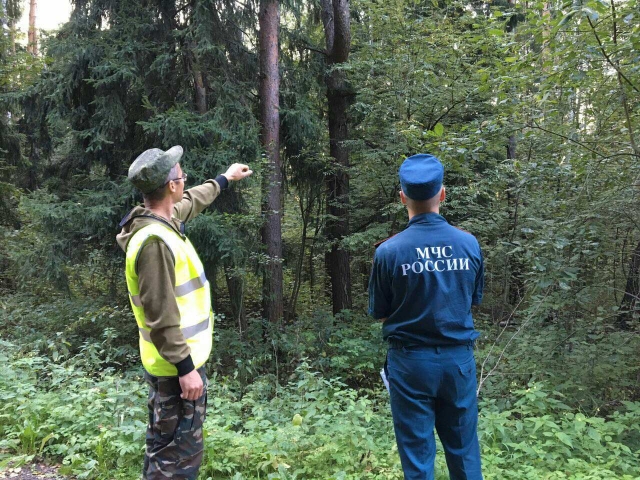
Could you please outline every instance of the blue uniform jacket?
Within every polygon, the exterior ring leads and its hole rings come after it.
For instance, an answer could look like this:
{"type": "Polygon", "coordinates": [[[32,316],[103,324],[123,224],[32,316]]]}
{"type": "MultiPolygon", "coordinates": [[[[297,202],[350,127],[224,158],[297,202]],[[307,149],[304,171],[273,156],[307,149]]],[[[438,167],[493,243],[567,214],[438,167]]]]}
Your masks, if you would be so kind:
{"type": "Polygon", "coordinates": [[[474,328],[470,305],[481,303],[484,279],[482,252],[476,238],[469,233],[449,225],[443,217],[434,213],[414,215],[405,230],[381,244],[376,250],[369,285],[369,314],[378,319],[386,318],[383,327],[383,338],[409,344],[439,346],[471,343],[480,335],[474,328]]]}

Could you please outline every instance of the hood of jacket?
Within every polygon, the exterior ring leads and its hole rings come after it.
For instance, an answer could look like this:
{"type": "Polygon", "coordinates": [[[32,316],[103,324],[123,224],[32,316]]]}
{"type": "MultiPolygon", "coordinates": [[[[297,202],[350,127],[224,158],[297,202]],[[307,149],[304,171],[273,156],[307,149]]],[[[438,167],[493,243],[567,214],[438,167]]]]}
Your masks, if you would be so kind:
{"type": "Polygon", "coordinates": [[[149,209],[142,206],[136,206],[123,218],[119,225],[121,229],[120,233],[116,236],[116,240],[121,249],[126,253],[127,245],[134,234],[144,227],[152,223],[161,223],[170,227],[183,237],[179,225],[176,225],[175,222],[181,223],[175,218],[170,222],[164,218],[159,216],[149,209]]]}

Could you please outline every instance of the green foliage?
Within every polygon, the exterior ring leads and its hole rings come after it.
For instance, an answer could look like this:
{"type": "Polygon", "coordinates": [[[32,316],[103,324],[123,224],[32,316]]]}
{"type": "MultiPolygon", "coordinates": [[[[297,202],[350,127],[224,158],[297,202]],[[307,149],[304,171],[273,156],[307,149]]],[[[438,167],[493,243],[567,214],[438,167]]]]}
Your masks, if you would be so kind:
{"type": "MultiPolygon", "coordinates": [[[[382,479],[402,478],[386,393],[380,385],[366,396],[335,379],[321,377],[302,362],[284,386],[278,386],[270,375],[258,377],[245,389],[230,377],[212,375],[208,394],[208,412],[205,424],[205,456],[201,472],[203,478],[260,478],[301,479],[305,478],[382,479]],[[291,419],[300,414],[301,425],[291,419]]],[[[28,461],[37,453],[62,459],[63,472],[94,479],[129,478],[139,473],[146,425],[145,389],[137,371],[123,377],[108,369],[93,377],[88,377],[83,369],[87,362],[78,355],[59,365],[39,356],[19,355],[15,345],[3,341],[0,345],[0,360],[5,366],[0,372],[0,399],[4,407],[0,419],[0,449],[6,452],[4,461],[28,461]]],[[[495,399],[483,400],[480,405],[480,431],[485,477],[490,479],[547,478],[608,478],[631,479],[640,475],[640,404],[627,402],[617,411],[605,417],[585,415],[566,404],[563,396],[552,392],[542,383],[533,382],[526,388],[513,390],[506,405],[498,405],[495,399]]],[[[444,460],[440,451],[437,464],[438,479],[446,478],[444,460]]]]}
{"type": "Polygon", "coordinates": [[[498,406],[496,400],[491,400],[483,405],[479,430],[480,441],[483,446],[483,465],[498,478],[565,478],[588,479],[608,478],[631,479],[637,475],[640,432],[637,421],[638,404],[626,402],[624,411],[616,412],[608,418],[586,416],[580,412],[575,412],[563,402],[565,396],[547,391],[544,384],[532,383],[527,388],[513,391],[514,398],[507,410],[498,406]],[[520,464],[521,468],[514,472],[512,464],[520,464]]]}
{"type": "MultiPolygon", "coordinates": [[[[637,27],[637,1],[549,3],[358,1],[352,5],[352,52],[345,68],[350,96],[350,234],[342,243],[351,254],[355,309],[334,317],[328,314],[324,268],[324,178],[328,148],[322,28],[317,4],[293,2],[283,4],[281,32],[281,123],[285,184],[283,200],[283,263],[288,313],[284,324],[264,325],[261,319],[260,179],[226,191],[210,210],[187,226],[212,283],[217,320],[203,476],[214,478],[401,478],[387,403],[377,375],[385,353],[379,326],[365,316],[366,288],[373,243],[402,230],[407,214],[398,201],[397,167],[406,155],[426,151],[439,155],[446,165],[444,216],[479,237],[487,267],[485,303],[477,314],[482,401],[480,423],[486,479],[638,478],[638,323],[619,321],[622,295],[635,284],[629,260],[639,237],[638,150],[640,31],[637,27]]],[[[0,449],[6,457],[43,455],[62,459],[68,472],[89,478],[131,478],[139,474],[145,411],[137,367],[135,324],[126,305],[121,254],[114,242],[117,222],[138,199],[124,179],[130,161],[146,147],[185,146],[184,167],[198,183],[217,174],[232,161],[249,162],[260,175],[258,99],[257,2],[77,1],[70,22],[43,43],[47,58],[33,58],[18,44],[14,55],[8,30],[0,38],[0,316],[0,359],[6,367],[0,373],[0,449]],[[199,74],[206,93],[205,109],[195,101],[199,74]]],[[[0,5],[0,14],[8,29],[21,5],[13,0],[0,5]]],[[[438,459],[437,478],[446,478],[443,458],[438,459]]]]}
{"type": "MultiPolygon", "coordinates": [[[[566,396],[565,402],[586,413],[598,415],[611,413],[624,401],[637,399],[637,377],[640,367],[636,362],[630,360],[640,348],[640,341],[635,333],[614,330],[607,322],[604,308],[600,309],[598,319],[587,326],[582,318],[556,319],[535,314],[518,318],[515,325],[487,331],[480,341],[477,357],[482,364],[481,376],[486,398],[495,398],[501,406],[508,408],[508,404],[498,400],[502,394],[524,387],[531,381],[544,382],[547,388],[566,396]],[[500,340],[494,344],[493,338],[499,336],[500,340]]],[[[617,309],[611,314],[616,315],[617,309]]]]}
{"type": "Polygon", "coordinates": [[[249,329],[240,336],[234,328],[220,328],[216,326],[212,361],[218,374],[232,376],[243,386],[251,385],[253,379],[263,375],[274,376],[274,381],[285,382],[295,373],[295,369],[302,363],[308,363],[314,371],[321,372],[324,377],[338,379],[352,388],[367,390],[377,388],[379,381],[379,365],[385,354],[385,346],[381,339],[380,325],[365,316],[346,311],[334,318],[330,313],[320,311],[310,315],[301,317],[295,323],[280,326],[264,325],[256,318],[250,318],[249,329]]]}
{"type": "MultiPolygon", "coordinates": [[[[17,0],[8,0],[0,4],[0,23],[2,27],[0,38],[0,113],[0,177],[0,226],[8,225],[14,228],[19,225],[16,209],[16,199],[20,196],[16,186],[28,185],[28,176],[33,170],[32,159],[27,158],[26,137],[19,124],[25,107],[19,101],[20,93],[29,88],[38,78],[44,65],[43,59],[30,55],[19,41],[23,35],[18,29],[16,25],[22,14],[22,3],[17,0]]],[[[0,255],[4,255],[0,250],[0,255]]]]}
{"type": "Polygon", "coordinates": [[[123,203],[131,197],[132,191],[131,186],[99,181],[90,182],[92,190],[80,190],[64,199],[57,195],[41,190],[21,196],[19,209],[21,228],[8,237],[10,248],[7,254],[12,263],[12,273],[21,285],[36,291],[45,291],[52,286],[69,294],[76,286],[80,295],[100,292],[115,295],[120,279],[120,262],[113,259],[116,250],[114,228],[123,212],[116,198],[123,203]]]}
{"type": "Polygon", "coordinates": [[[215,396],[212,400],[214,413],[207,424],[205,443],[207,454],[203,467],[203,476],[215,478],[236,474],[237,478],[258,478],[263,475],[273,478],[316,478],[319,474],[326,478],[394,478],[400,475],[398,462],[391,446],[392,432],[389,418],[376,414],[376,403],[365,397],[361,397],[337,380],[326,380],[316,374],[310,373],[307,365],[301,364],[293,380],[284,388],[276,390],[273,398],[273,387],[260,380],[256,381],[240,400],[234,402],[215,396]],[[297,413],[303,418],[301,426],[295,425],[292,419],[297,413]]]}
{"type": "Polygon", "coordinates": [[[15,461],[14,454],[22,455],[22,461],[28,461],[35,454],[52,455],[63,459],[64,471],[76,473],[81,478],[129,478],[132,473],[130,457],[140,460],[145,427],[144,418],[144,395],[141,390],[139,379],[127,379],[107,369],[94,379],[87,377],[81,366],[83,362],[81,355],[61,364],[54,363],[45,357],[29,356],[15,358],[16,351],[15,346],[3,341],[0,347],[0,353],[4,366],[0,375],[0,397],[5,407],[0,417],[0,427],[3,439],[0,443],[0,449],[13,453],[5,459],[15,461]]]}
{"type": "Polygon", "coordinates": [[[111,304],[101,304],[93,298],[70,298],[58,295],[46,299],[32,295],[17,295],[0,300],[0,311],[3,321],[0,327],[0,338],[16,343],[16,347],[23,353],[34,352],[46,356],[57,363],[76,357],[75,362],[89,372],[99,372],[104,369],[115,368],[122,370],[138,364],[139,356],[137,345],[137,328],[130,309],[111,304]]]}

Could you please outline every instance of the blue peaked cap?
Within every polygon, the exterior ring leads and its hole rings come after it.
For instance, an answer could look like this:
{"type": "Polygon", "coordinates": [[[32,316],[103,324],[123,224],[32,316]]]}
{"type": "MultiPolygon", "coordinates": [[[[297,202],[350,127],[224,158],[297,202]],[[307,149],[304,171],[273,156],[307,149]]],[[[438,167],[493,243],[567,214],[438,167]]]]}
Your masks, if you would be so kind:
{"type": "Polygon", "coordinates": [[[431,198],[438,194],[442,186],[443,181],[444,169],[443,165],[435,156],[428,154],[416,154],[405,159],[401,165],[399,171],[399,177],[402,189],[406,196],[413,200],[426,200],[431,198]]]}

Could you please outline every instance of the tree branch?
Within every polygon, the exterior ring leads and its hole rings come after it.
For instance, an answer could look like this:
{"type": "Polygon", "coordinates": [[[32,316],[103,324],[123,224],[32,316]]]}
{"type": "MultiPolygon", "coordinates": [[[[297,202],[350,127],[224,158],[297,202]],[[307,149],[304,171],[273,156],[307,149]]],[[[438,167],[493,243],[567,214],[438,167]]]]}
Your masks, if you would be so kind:
{"type": "Polygon", "coordinates": [[[307,50],[321,54],[327,57],[328,53],[326,50],[322,50],[309,44],[305,42],[302,42],[302,47],[307,50]]]}
{"type": "MultiPolygon", "coordinates": [[[[484,367],[494,347],[497,343],[502,334],[507,329],[509,319],[507,323],[496,339],[485,359],[481,366],[480,379],[477,390],[477,395],[478,395],[485,381],[491,376],[498,366],[511,342],[534,317],[548,295],[550,291],[547,291],[542,299],[538,303],[533,311],[520,326],[516,332],[511,336],[502,350],[495,364],[483,379],[484,367]]],[[[522,300],[522,299],[514,309],[509,318],[510,319],[518,308],[522,300]]]]}
{"type": "Polygon", "coordinates": [[[640,91],[624,74],[620,69],[618,65],[614,62],[606,52],[603,44],[598,35],[594,25],[590,18],[588,16],[586,17],[594,35],[600,47],[600,49],[607,61],[626,82],[630,87],[638,93],[640,93],[640,91]]]}
{"type": "Polygon", "coordinates": [[[466,97],[456,102],[453,102],[452,105],[448,106],[444,112],[437,118],[433,121],[430,129],[434,129],[432,128],[441,120],[448,115],[450,111],[454,109],[457,106],[465,102],[466,101],[466,97]]]}
{"type": "Polygon", "coordinates": [[[559,137],[576,144],[593,153],[602,158],[608,158],[607,156],[591,148],[584,144],[562,134],[557,133],[540,126],[537,123],[533,122],[534,123],[529,125],[529,128],[535,128],[545,132],[559,137]]]}

